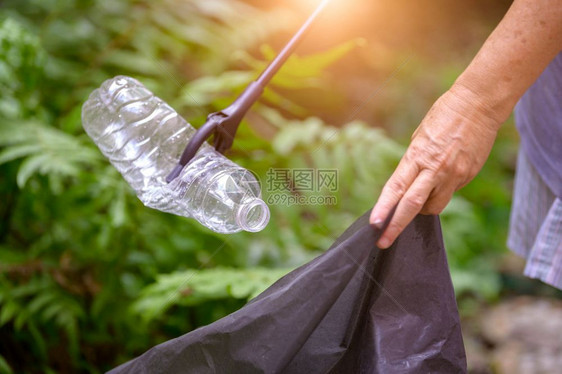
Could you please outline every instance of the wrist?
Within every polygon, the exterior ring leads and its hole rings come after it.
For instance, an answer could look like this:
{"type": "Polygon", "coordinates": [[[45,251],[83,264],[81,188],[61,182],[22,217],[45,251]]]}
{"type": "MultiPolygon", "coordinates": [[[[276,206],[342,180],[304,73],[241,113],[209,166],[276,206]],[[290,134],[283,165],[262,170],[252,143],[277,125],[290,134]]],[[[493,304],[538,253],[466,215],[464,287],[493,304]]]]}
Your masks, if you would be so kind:
{"type": "MultiPolygon", "coordinates": [[[[473,113],[478,117],[479,121],[484,122],[490,127],[497,131],[508,118],[512,111],[518,99],[506,94],[502,94],[500,90],[493,87],[487,87],[484,85],[479,85],[477,81],[466,79],[463,74],[457,80],[447,92],[457,98],[462,104],[468,113],[473,113]]],[[[494,83],[490,82],[490,86],[494,83]]]]}
{"type": "Polygon", "coordinates": [[[498,129],[509,117],[522,93],[518,87],[514,87],[509,82],[484,73],[481,74],[472,72],[470,66],[456,81],[451,88],[454,93],[460,96],[466,101],[473,105],[487,117],[493,121],[498,129]]]}

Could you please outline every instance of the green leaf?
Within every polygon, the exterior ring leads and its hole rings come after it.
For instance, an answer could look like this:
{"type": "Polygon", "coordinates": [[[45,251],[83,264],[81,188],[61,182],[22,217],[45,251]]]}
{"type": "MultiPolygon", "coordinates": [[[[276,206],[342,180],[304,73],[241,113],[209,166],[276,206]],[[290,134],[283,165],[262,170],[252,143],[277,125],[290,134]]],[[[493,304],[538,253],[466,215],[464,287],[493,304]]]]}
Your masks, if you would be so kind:
{"type": "Polygon", "coordinates": [[[181,97],[182,104],[188,106],[198,106],[211,104],[216,98],[222,95],[230,95],[234,92],[239,91],[248,84],[255,78],[255,73],[247,71],[228,71],[216,76],[208,76],[197,79],[191,82],[182,90],[181,97]]]}
{"type": "Polygon", "coordinates": [[[8,301],[0,306],[0,326],[2,326],[8,322],[13,318],[14,318],[20,309],[20,306],[16,303],[12,301],[8,301]]]}
{"type": "Polygon", "coordinates": [[[125,186],[121,185],[121,187],[117,193],[115,201],[111,204],[110,211],[111,222],[113,227],[119,227],[123,225],[127,222],[126,195],[125,186]]]}
{"type": "Polygon", "coordinates": [[[104,59],[105,64],[130,71],[139,74],[154,76],[166,76],[166,72],[170,70],[165,61],[159,61],[159,57],[144,54],[140,52],[121,50],[115,50],[104,59]]]}
{"type": "Polygon", "coordinates": [[[23,188],[28,180],[35,174],[65,176],[77,176],[82,165],[95,163],[100,160],[100,155],[91,146],[72,136],[54,128],[35,122],[18,122],[10,125],[0,125],[0,144],[6,147],[0,154],[0,164],[23,158],[17,177],[18,187],[23,188]]]}
{"type": "Polygon", "coordinates": [[[12,369],[6,360],[1,354],[0,357],[0,374],[12,374],[14,373],[12,369]]]}
{"type": "Polygon", "coordinates": [[[17,175],[17,182],[19,187],[22,188],[24,187],[28,179],[35,173],[45,168],[45,166],[50,160],[49,156],[45,154],[34,156],[25,159],[20,168],[17,175]]]}
{"type": "Polygon", "coordinates": [[[38,313],[44,309],[48,305],[56,300],[58,296],[55,290],[48,290],[44,292],[35,296],[32,300],[26,307],[26,308],[30,313],[34,314],[38,313]]]}
{"type": "MultiPolygon", "coordinates": [[[[302,80],[305,79],[313,83],[318,81],[314,79],[322,76],[327,67],[342,59],[346,55],[358,46],[363,46],[366,42],[362,39],[356,39],[341,44],[327,51],[306,56],[292,55],[271,81],[271,83],[276,86],[290,88],[303,87],[302,80]]],[[[262,52],[267,60],[271,60],[276,54],[269,46],[262,46],[262,52]]],[[[266,63],[252,64],[254,68],[261,69],[265,68],[266,63]]]]}
{"type": "Polygon", "coordinates": [[[27,311],[28,310],[22,309],[18,314],[15,319],[14,322],[14,328],[17,330],[22,330],[22,329],[29,319],[29,315],[27,311]]]}
{"type": "Polygon", "coordinates": [[[8,148],[0,152],[0,164],[2,164],[23,157],[27,156],[36,152],[37,151],[36,146],[27,144],[23,144],[25,145],[13,146],[8,148]]]}
{"type": "Polygon", "coordinates": [[[197,305],[205,301],[211,300],[222,299],[230,297],[238,299],[248,299],[255,296],[289,271],[288,269],[268,269],[262,268],[242,269],[224,268],[218,268],[178,272],[159,276],[156,282],[143,290],[140,297],[132,306],[132,311],[146,321],[162,317],[164,313],[173,304],[189,305],[197,305]]]}

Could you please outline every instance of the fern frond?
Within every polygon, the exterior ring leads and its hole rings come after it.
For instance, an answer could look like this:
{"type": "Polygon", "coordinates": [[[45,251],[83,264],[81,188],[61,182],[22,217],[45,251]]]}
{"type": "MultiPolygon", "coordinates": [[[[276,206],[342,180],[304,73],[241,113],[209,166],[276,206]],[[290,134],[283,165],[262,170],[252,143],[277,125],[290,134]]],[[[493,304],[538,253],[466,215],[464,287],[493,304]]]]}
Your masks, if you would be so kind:
{"type": "Polygon", "coordinates": [[[141,292],[141,296],[136,300],[131,309],[133,313],[142,317],[146,322],[161,317],[170,306],[177,304],[191,306],[197,305],[207,301],[227,298],[250,299],[256,296],[278,279],[290,271],[290,269],[272,269],[260,268],[244,269],[224,268],[221,267],[210,269],[181,271],[165,275],[160,275],[154,283],[148,286],[141,292]]]}
{"type": "Polygon", "coordinates": [[[80,139],[49,126],[36,122],[18,122],[10,125],[0,125],[0,147],[4,148],[0,153],[0,164],[23,158],[17,177],[18,184],[22,189],[31,176],[37,173],[42,175],[77,176],[84,165],[89,165],[99,162],[101,158],[100,154],[89,144],[80,139]]]}

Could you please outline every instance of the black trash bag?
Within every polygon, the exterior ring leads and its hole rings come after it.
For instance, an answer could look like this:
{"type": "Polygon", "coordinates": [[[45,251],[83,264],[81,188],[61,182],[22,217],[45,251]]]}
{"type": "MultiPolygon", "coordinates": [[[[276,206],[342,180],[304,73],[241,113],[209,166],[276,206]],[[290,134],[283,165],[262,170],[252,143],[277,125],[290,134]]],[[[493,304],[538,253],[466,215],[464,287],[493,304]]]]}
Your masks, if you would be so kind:
{"type": "Polygon", "coordinates": [[[139,357],[112,370],[111,374],[132,373],[323,373],[466,373],[466,361],[457,307],[445,254],[439,220],[436,216],[417,216],[389,249],[380,250],[374,245],[380,233],[369,226],[367,212],[342,234],[327,252],[285,276],[241,309],[209,325],[154,347],[139,357]]]}

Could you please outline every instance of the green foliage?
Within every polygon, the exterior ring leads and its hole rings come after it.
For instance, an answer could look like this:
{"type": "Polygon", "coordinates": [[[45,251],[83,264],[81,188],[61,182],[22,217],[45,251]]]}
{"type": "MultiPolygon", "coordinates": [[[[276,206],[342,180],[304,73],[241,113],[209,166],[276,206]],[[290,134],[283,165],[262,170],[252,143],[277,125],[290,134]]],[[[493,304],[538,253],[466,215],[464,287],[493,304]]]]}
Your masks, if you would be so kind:
{"type": "Polygon", "coordinates": [[[132,306],[132,311],[146,321],[150,321],[157,318],[163,318],[167,309],[173,304],[187,306],[196,306],[208,301],[231,298],[248,300],[256,296],[289,271],[290,270],[263,268],[238,269],[218,267],[213,269],[203,270],[191,270],[172,273],[158,276],[155,283],[145,288],[132,306]]]}
{"type": "Polygon", "coordinates": [[[53,192],[61,193],[62,188],[61,178],[79,175],[81,167],[85,165],[92,165],[100,160],[99,153],[83,140],[51,127],[34,122],[17,122],[0,127],[0,147],[5,147],[0,153],[0,164],[23,158],[25,159],[20,165],[17,176],[18,187],[23,188],[30,177],[36,173],[49,176],[53,192]]]}
{"type": "Polygon", "coordinates": [[[5,358],[0,355],[0,373],[5,374],[12,374],[13,372],[13,371],[5,359],[5,358]]]}
{"type": "MultiPolygon", "coordinates": [[[[80,109],[88,94],[108,77],[118,74],[134,75],[162,97],[186,109],[188,118],[196,121],[232,98],[267,62],[235,51],[246,50],[285,25],[286,15],[278,11],[263,12],[236,1],[215,0],[213,6],[203,1],[118,1],[83,2],[70,0],[62,2],[4,2],[0,11],[0,84],[2,88],[0,99],[0,193],[5,204],[0,204],[0,264],[0,327],[3,337],[0,365],[4,372],[50,371],[65,372],[77,371],[100,372],[143,352],[148,347],[228,314],[296,265],[312,257],[323,246],[307,247],[287,226],[280,232],[271,228],[259,237],[241,233],[226,239],[191,221],[146,209],[80,129],[80,109]],[[234,83],[203,85],[207,74],[233,79],[234,83]],[[201,100],[197,113],[190,110],[197,88],[211,99],[201,100]],[[236,63],[243,65],[232,70],[224,70],[236,63]],[[194,293],[184,295],[187,286],[194,293]],[[25,350],[3,347],[30,347],[25,350]],[[182,313],[192,316],[180,319],[182,313]]],[[[294,77],[290,89],[318,85],[323,69],[356,45],[350,42],[327,53],[301,59],[298,66],[307,66],[315,81],[300,80],[293,61],[283,74],[294,77]]],[[[238,152],[265,154],[260,150],[272,148],[247,129],[241,131],[238,152]]],[[[289,164],[286,156],[269,153],[244,162],[250,165],[289,164]]],[[[287,102],[283,93],[271,91],[265,111],[287,102]]],[[[271,58],[271,50],[263,58],[271,58]]]]}
{"type": "Polygon", "coordinates": [[[0,89],[2,93],[0,97],[0,116],[8,118],[20,118],[38,109],[38,96],[35,88],[43,72],[45,54],[41,47],[39,38],[30,32],[19,23],[9,18],[0,17],[0,89]]]}
{"type": "MultiPolygon", "coordinates": [[[[283,95],[279,90],[293,90],[305,87],[312,87],[321,88],[326,76],[325,72],[328,67],[336,62],[356,47],[362,45],[362,40],[354,40],[335,47],[331,50],[303,57],[292,55],[266,88],[259,103],[254,106],[264,111],[269,107],[265,103],[278,109],[282,109],[295,115],[301,115],[306,114],[306,110],[283,95]]],[[[190,82],[182,89],[179,98],[175,103],[177,107],[195,107],[208,106],[212,112],[225,108],[249,83],[257,78],[258,74],[266,68],[268,62],[275,58],[275,53],[269,46],[263,46],[262,51],[263,59],[256,59],[247,53],[241,52],[236,55],[250,70],[228,71],[212,76],[205,76],[190,82]]],[[[195,123],[199,120],[195,118],[195,123]]]]}
{"type": "Polygon", "coordinates": [[[36,339],[36,353],[43,361],[48,359],[48,349],[37,327],[41,325],[52,325],[65,332],[69,351],[74,358],[78,355],[78,321],[84,319],[85,312],[80,302],[56,285],[50,277],[39,277],[17,287],[11,288],[4,276],[0,281],[2,285],[0,292],[0,300],[2,300],[2,308],[0,314],[0,327],[11,321],[16,332],[26,328],[36,339]]]}

